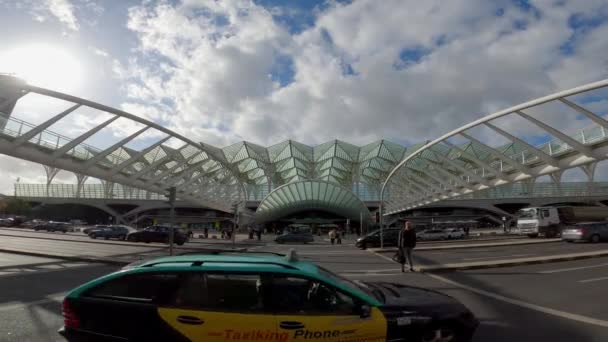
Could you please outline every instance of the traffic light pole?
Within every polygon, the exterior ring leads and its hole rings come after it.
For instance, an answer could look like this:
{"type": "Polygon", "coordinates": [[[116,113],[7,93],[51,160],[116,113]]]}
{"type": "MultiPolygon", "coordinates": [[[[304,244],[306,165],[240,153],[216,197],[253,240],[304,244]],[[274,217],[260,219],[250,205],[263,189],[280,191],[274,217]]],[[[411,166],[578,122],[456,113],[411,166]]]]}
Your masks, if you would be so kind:
{"type": "Polygon", "coordinates": [[[173,202],[171,202],[170,205],[170,219],[169,240],[169,254],[172,256],[174,253],[173,248],[174,250],[174,232],[175,212],[175,207],[173,202]]]}
{"type": "Polygon", "coordinates": [[[174,237],[175,211],[176,189],[176,187],[170,187],[166,194],[167,199],[168,197],[168,202],[170,206],[170,217],[169,238],[169,255],[173,256],[174,252],[174,237]]]}

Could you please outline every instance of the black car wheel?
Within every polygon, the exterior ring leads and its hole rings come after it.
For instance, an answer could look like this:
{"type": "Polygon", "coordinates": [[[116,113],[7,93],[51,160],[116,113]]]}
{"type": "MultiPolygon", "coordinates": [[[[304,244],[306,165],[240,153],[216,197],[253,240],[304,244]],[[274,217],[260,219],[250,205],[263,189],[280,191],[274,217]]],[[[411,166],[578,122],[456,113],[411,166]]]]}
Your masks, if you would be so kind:
{"type": "Polygon", "coordinates": [[[104,239],[107,240],[109,239],[109,236],[104,236],[104,239]]]}
{"type": "Polygon", "coordinates": [[[125,235],[121,235],[117,237],[119,240],[126,240],[126,236],[125,235]]]}
{"type": "Polygon", "coordinates": [[[133,242],[137,242],[138,240],[136,236],[130,235],[132,236],[128,236],[127,240],[133,242]]]}
{"type": "Polygon", "coordinates": [[[596,243],[600,242],[600,236],[597,234],[593,234],[595,235],[591,236],[590,240],[592,243],[596,243]]]}
{"type": "Polygon", "coordinates": [[[367,244],[366,242],[362,242],[360,246],[360,248],[364,250],[367,249],[367,244]]]}
{"type": "Polygon", "coordinates": [[[93,233],[89,235],[91,237],[89,238],[96,239],[96,235],[93,233]]]}

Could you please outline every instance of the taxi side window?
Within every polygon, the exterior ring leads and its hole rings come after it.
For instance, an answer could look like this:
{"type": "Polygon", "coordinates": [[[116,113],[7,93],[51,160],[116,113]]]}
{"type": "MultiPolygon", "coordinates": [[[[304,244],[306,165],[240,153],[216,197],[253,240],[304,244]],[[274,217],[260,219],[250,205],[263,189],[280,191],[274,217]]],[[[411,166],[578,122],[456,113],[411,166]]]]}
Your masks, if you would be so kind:
{"type": "Polygon", "coordinates": [[[329,285],[313,280],[295,277],[288,277],[277,275],[272,280],[271,290],[272,296],[270,302],[272,309],[279,314],[312,315],[354,315],[356,310],[355,300],[348,295],[329,285]]]}
{"type": "Polygon", "coordinates": [[[147,303],[157,303],[176,289],[179,283],[179,275],[175,273],[139,273],[137,274],[130,274],[114,279],[108,281],[88,291],[85,296],[89,297],[147,303]]]}
{"type": "Polygon", "coordinates": [[[229,312],[256,313],[264,312],[265,308],[262,300],[260,275],[254,274],[219,274],[193,273],[183,279],[178,290],[176,291],[173,299],[167,305],[187,309],[193,309],[209,311],[229,312]]]}

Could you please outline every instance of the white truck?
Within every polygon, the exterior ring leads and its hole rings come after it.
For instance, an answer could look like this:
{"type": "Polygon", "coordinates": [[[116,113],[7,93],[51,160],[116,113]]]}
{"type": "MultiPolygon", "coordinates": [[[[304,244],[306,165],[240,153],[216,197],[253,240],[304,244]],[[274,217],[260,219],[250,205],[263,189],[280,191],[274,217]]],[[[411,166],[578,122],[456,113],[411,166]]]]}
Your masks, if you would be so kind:
{"type": "Polygon", "coordinates": [[[583,222],[593,222],[606,221],[608,218],[608,207],[592,206],[569,206],[557,207],[547,206],[545,207],[531,207],[522,209],[517,212],[517,227],[519,234],[531,237],[536,237],[541,236],[551,238],[560,236],[564,227],[571,224],[583,222]]]}

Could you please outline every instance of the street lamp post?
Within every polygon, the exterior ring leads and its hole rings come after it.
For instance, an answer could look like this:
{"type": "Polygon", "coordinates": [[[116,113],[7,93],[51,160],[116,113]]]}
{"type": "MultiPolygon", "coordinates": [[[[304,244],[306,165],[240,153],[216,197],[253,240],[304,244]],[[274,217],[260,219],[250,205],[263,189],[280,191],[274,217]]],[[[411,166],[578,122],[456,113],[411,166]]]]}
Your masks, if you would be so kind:
{"type": "Polygon", "coordinates": [[[383,231],[383,210],[384,204],[383,202],[386,183],[385,181],[382,186],[380,194],[379,216],[380,230],[380,246],[381,250],[384,246],[383,231]]]}

